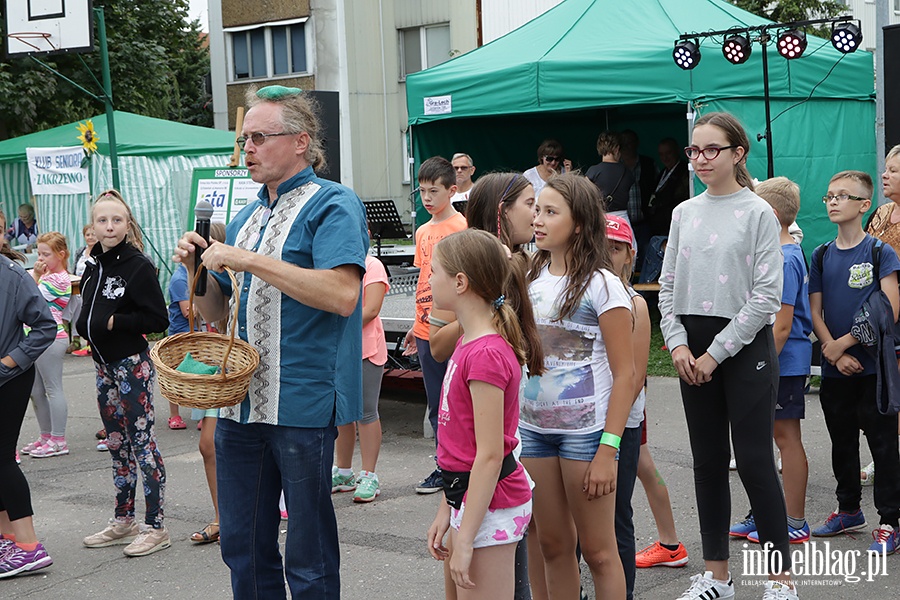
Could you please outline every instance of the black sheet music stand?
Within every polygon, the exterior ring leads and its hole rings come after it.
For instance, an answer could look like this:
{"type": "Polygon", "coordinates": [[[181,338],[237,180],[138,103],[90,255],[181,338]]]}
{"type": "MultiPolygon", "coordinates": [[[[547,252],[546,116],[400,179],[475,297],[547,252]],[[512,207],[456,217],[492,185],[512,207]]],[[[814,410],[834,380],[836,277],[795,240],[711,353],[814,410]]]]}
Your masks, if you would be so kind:
{"type": "Polygon", "coordinates": [[[380,259],[383,238],[393,239],[408,238],[395,204],[392,200],[364,201],[371,235],[376,241],[377,255],[380,259]]]}
{"type": "Polygon", "coordinates": [[[468,201],[466,200],[462,200],[460,201],[456,201],[452,202],[454,209],[465,216],[466,212],[466,209],[468,201]]]}

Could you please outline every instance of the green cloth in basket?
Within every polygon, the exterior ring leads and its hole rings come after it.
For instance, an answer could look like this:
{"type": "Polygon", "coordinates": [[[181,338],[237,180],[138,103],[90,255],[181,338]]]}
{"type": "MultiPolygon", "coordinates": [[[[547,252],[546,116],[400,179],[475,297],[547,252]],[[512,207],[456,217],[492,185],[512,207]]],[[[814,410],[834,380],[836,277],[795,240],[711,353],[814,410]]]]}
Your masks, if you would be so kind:
{"type": "Polygon", "coordinates": [[[214,375],[219,371],[219,367],[206,364],[193,358],[192,353],[187,353],[185,357],[176,369],[177,371],[194,374],[207,375],[214,375]]]}

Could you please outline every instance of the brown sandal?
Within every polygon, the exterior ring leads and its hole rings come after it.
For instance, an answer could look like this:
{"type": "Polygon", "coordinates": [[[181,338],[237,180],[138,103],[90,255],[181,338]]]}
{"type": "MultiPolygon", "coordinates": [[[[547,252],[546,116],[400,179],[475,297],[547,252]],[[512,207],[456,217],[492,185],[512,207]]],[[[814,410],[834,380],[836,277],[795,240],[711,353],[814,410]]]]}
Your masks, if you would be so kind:
{"type": "Polygon", "coordinates": [[[190,538],[193,543],[204,544],[218,542],[220,537],[219,526],[218,522],[211,522],[201,530],[193,533],[190,538]],[[214,527],[215,531],[211,531],[214,527]]]}

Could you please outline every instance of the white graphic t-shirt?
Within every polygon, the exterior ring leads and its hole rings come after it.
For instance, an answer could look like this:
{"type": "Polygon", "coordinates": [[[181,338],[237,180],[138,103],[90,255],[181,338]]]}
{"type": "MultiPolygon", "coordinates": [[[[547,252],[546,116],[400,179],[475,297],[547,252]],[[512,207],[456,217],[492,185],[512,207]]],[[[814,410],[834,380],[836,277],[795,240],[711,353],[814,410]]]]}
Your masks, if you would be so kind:
{"type": "Polygon", "coordinates": [[[552,275],[546,267],[536,280],[529,285],[529,292],[545,356],[545,372],[541,377],[534,376],[527,381],[520,405],[520,427],[542,433],[590,433],[604,428],[612,382],[605,345],[598,323],[598,316],[611,309],[622,307],[631,310],[629,295],[620,279],[606,270],[598,271],[592,279],[575,313],[559,321],[552,320],[558,313],[557,302],[566,286],[567,278],[552,275]]]}

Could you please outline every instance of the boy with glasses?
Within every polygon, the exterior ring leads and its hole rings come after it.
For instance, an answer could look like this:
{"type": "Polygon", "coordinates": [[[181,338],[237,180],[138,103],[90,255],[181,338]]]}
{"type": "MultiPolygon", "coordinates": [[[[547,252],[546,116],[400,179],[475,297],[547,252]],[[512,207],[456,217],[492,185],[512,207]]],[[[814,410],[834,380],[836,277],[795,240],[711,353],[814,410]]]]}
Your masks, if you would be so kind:
{"type": "Polygon", "coordinates": [[[859,429],[863,430],[880,476],[875,482],[875,504],[881,521],[869,550],[892,555],[900,546],[898,523],[900,516],[900,457],[897,434],[898,416],[880,414],[876,404],[877,364],[854,336],[854,326],[865,302],[880,288],[891,302],[892,321],[896,321],[900,304],[897,274],[900,269],[900,261],[891,246],[875,247],[877,240],[862,229],[862,219],[871,206],[873,184],[869,175],[859,171],[844,171],[832,176],[824,201],[830,221],[838,225],[838,235],[834,241],[818,247],[812,256],[809,289],[813,328],[822,346],[822,378],[820,398],[827,427],[832,444],[832,468],[837,481],[836,494],[839,507],[811,535],[828,537],[864,528],[866,522],[860,507],[861,495],[859,449],[859,429]]]}

